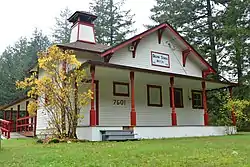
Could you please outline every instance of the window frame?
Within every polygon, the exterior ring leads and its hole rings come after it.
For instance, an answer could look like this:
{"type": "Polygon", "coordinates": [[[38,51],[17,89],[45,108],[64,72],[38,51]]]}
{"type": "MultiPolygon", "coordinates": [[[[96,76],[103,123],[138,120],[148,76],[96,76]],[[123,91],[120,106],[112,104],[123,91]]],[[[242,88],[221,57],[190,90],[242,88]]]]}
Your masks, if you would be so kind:
{"type": "Polygon", "coordinates": [[[195,109],[204,109],[203,99],[203,95],[202,91],[198,90],[193,90],[191,91],[192,99],[192,108],[195,109]],[[201,99],[201,106],[195,106],[194,102],[195,104],[194,94],[196,93],[200,94],[201,98],[200,101],[201,99]]]}
{"type": "Polygon", "coordinates": [[[162,86],[156,85],[151,85],[147,84],[147,105],[151,107],[163,107],[162,92],[162,86]],[[153,103],[150,102],[150,88],[158,88],[160,92],[160,100],[159,104],[153,103]]]}
{"type": "Polygon", "coordinates": [[[128,97],[130,96],[130,92],[129,83],[124,82],[120,82],[114,81],[113,84],[113,96],[117,96],[128,97]],[[127,93],[123,93],[117,92],[116,87],[117,85],[120,86],[118,85],[122,86],[126,86],[127,88],[127,93]]]}
{"type": "MultiPolygon", "coordinates": [[[[183,88],[174,88],[174,94],[176,90],[177,91],[180,91],[181,92],[181,96],[179,97],[181,97],[180,102],[181,100],[181,104],[176,104],[176,100],[175,103],[175,108],[184,108],[184,103],[183,99],[184,101],[183,96],[183,88]]],[[[172,101],[171,103],[172,100],[171,87],[169,88],[170,100],[170,107],[172,107],[172,101]]]]}

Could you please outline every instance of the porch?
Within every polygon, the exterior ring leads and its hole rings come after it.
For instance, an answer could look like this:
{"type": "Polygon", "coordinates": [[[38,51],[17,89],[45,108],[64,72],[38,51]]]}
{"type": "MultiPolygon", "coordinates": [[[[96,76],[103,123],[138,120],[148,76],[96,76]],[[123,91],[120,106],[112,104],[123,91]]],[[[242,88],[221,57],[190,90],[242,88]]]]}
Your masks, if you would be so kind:
{"type": "MultiPolygon", "coordinates": [[[[235,126],[136,126],[131,129],[133,133],[134,135],[135,133],[135,139],[152,139],[171,138],[192,137],[216,136],[221,136],[235,134],[237,133],[237,130],[235,126]]],[[[79,139],[82,139],[92,141],[103,141],[102,131],[115,131],[113,130],[122,131],[127,130],[127,127],[117,126],[110,127],[106,126],[107,127],[103,126],[89,127],[88,126],[84,127],[83,126],[77,128],[77,135],[79,139]]]]}
{"type": "Polygon", "coordinates": [[[201,77],[187,76],[179,74],[169,73],[111,64],[97,62],[88,62],[92,65],[90,69],[92,83],[91,88],[94,93],[90,106],[83,111],[84,119],[78,122],[78,137],[82,139],[94,140],[99,141],[101,135],[100,131],[109,130],[122,130],[131,129],[135,133],[137,138],[150,138],[185,137],[236,134],[236,120],[233,107],[231,116],[232,122],[232,126],[209,126],[209,118],[207,108],[206,92],[210,90],[219,89],[223,89],[232,95],[232,89],[235,85],[231,82],[210,80],[201,77]]]}
{"type": "Polygon", "coordinates": [[[0,119],[0,128],[2,133],[5,138],[15,138],[34,137],[36,134],[36,125],[37,119],[36,121],[36,116],[29,116],[28,112],[27,111],[27,107],[31,99],[25,97],[17,100],[5,106],[1,107],[1,109],[3,113],[3,119],[0,119]]]}

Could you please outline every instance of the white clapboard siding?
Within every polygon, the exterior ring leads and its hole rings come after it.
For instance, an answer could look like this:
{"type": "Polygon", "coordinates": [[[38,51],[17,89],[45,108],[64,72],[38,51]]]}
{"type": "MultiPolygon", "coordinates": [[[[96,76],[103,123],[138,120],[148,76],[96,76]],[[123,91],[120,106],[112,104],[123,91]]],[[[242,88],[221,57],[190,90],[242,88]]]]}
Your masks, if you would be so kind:
{"type": "MultiPolygon", "coordinates": [[[[113,94],[113,81],[118,81],[114,79],[107,78],[99,81],[100,86],[99,84],[100,91],[99,89],[100,95],[100,102],[99,119],[100,125],[105,126],[118,126],[116,125],[123,126],[129,126],[130,124],[130,98],[128,97],[114,97],[113,94]],[[126,99],[127,102],[125,106],[115,106],[113,105],[113,101],[114,99],[118,99],[122,100],[126,99]]],[[[126,80],[122,80],[126,82],[127,81],[128,83],[128,78],[126,78],[126,80]]]]}
{"type": "MultiPolygon", "coordinates": [[[[89,98],[88,104],[86,106],[82,107],[80,113],[80,117],[81,117],[78,122],[78,126],[89,126],[90,122],[90,111],[91,107],[90,104],[90,100],[89,98]]],[[[79,85],[79,89],[78,87],[79,92],[87,92],[87,89],[90,88],[88,84],[88,86],[86,85],[79,85]]]]}
{"type": "Polygon", "coordinates": [[[169,100],[168,91],[167,87],[168,83],[164,83],[164,80],[159,78],[159,76],[147,75],[140,73],[136,73],[135,76],[135,102],[137,117],[137,125],[140,126],[166,126],[171,125],[171,110],[169,106],[169,100]],[[148,106],[147,101],[147,84],[152,85],[162,86],[162,93],[163,107],[156,107],[148,106]]]}
{"type": "Polygon", "coordinates": [[[124,65],[129,66],[146,69],[154,70],[158,71],[175,73],[184,75],[201,77],[202,75],[202,71],[197,64],[192,61],[188,58],[187,59],[186,63],[186,67],[183,67],[182,62],[182,49],[177,46],[173,49],[170,48],[166,41],[171,42],[167,37],[168,36],[164,34],[162,39],[162,43],[160,44],[159,45],[158,40],[157,33],[155,32],[146,37],[142,39],[137,48],[135,58],[132,58],[132,52],[129,51],[128,46],[125,47],[121,49],[114,53],[114,54],[110,60],[110,63],[124,65]],[[156,66],[152,66],[151,63],[151,51],[160,52],[165,54],[169,54],[170,62],[170,68],[156,66]]]}
{"type": "MultiPolygon", "coordinates": [[[[165,76],[155,75],[143,73],[135,73],[135,107],[137,115],[137,126],[171,126],[171,112],[169,90],[169,77],[165,76]],[[147,84],[156,85],[162,86],[163,107],[151,107],[147,105],[147,84]]],[[[130,126],[131,97],[117,97],[113,96],[113,81],[124,82],[129,83],[129,72],[127,71],[122,72],[114,69],[111,73],[110,69],[105,72],[102,71],[103,77],[99,77],[99,88],[100,96],[99,94],[100,107],[99,112],[100,126],[130,126]],[[127,103],[126,106],[113,106],[113,99],[125,99],[127,103]]],[[[184,108],[176,108],[178,125],[203,125],[203,109],[192,109],[192,100],[189,100],[189,96],[191,96],[191,88],[186,88],[184,83],[180,83],[184,86],[179,87],[183,89],[183,94],[184,108]]]]}

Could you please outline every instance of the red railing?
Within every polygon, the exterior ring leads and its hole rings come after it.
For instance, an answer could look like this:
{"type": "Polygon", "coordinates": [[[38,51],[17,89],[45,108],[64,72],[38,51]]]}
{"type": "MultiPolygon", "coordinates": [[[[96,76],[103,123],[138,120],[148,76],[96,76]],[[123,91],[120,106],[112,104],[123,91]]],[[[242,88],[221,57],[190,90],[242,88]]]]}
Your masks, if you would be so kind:
{"type": "Polygon", "coordinates": [[[1,125],[1,131],[4,136],[8,139],[10,138],[11,126],[11,121],[3,120],[0,119],[1,125]]]}
{"type": "Polygon", "coordinates": [[[18,118],[16,121],[16,132],[23,132],[34,131],[34,135],[35,135],[36,129],[36,116],[30,116],[26,117],[18,118]]]}

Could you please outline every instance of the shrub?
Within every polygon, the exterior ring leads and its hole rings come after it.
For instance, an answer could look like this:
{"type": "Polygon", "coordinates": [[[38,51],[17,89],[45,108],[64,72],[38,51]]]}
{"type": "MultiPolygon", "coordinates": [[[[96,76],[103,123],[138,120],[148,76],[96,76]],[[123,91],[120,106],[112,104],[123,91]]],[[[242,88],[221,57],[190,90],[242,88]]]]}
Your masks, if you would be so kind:
{"type": "Polygon", "coordinates": [[[57,138],[53,138],[49,140],[48,143],[48,144],[55,143],[59,143],[61,141],[57,138]]]}
{"type": "Polygon", "coordinates": [[[39,139],[35,142],[38,143],[42,143],[40,144],[44,143],[42,139],[39,139]]]}

